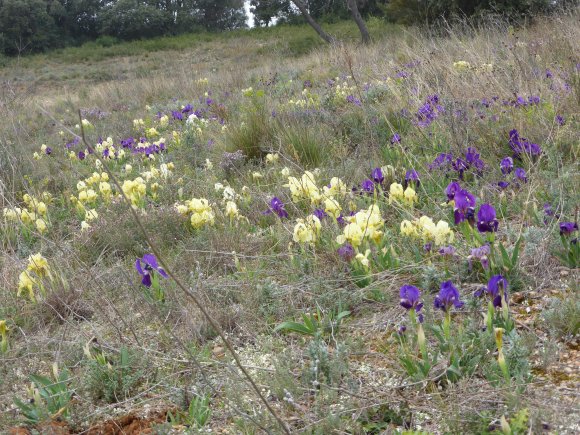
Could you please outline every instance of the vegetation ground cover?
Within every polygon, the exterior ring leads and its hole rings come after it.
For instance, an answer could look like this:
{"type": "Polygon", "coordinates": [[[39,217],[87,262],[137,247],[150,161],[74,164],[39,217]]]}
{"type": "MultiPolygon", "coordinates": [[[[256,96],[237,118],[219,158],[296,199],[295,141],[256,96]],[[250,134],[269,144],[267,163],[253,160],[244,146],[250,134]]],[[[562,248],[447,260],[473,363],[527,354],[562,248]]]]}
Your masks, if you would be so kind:
{"type": "Polygon", "coordinates": [[[226,433],[426,433],[573,433],[578,431],[578,111],[580,79],[577,14],[556,16],[519,30],[497,21],[475,29],[466,26],[435,35],[420,30],[372,26],[374,44],[362,47],[353,42],[327,47],[310,45],[315,39],[308,29],[284,28],[211,38],[190,47],[187,38],[152,40],[105,48],[64,49],[49,60],[45,55],[11,60],[2,70],[0,153],[2,217],[0,271],[0,428],[23,425],[40,430],[51,420],[73,432],[89,431],[104,422],[140,414],[157,433],[219,431],[226,433]],[[233,359],[219,334],[225,334],[266,403],[262,402],[233,359]],[[177,282],[202,303],[212,319],[206,319],[177,282]]]}

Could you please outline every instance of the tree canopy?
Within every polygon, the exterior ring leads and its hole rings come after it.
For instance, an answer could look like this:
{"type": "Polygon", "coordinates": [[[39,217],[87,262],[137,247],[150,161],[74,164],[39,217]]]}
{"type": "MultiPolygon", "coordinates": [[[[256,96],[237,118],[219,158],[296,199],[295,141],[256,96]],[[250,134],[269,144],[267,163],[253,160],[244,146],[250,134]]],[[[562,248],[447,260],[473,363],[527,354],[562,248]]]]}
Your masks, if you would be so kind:
{"type": "MultiPolygon", "coordinates": [[[[244,9],[244,0],[0,0],[0,54],[17,55],[78,44],[104,37],[109,41],[137,39],[199,31],[224,31],[246,27],[246,13],[244,9]]],[[[248,0],[256,26],[268,26],[277,23],[301,23],[306,19],[309,25],[317,25],[319,34],[324,38],[323,23],[344,19],[354,19],[364,37],[364,20],[372,15],[403,24],[431,24],[442,18],[448,19],[454,16],[478,17],[491,12],[504,15],[516,20],[547,12],[561,6],[577,4],[578,0],[295,0],[248,0]]],[[[330,42],[334,39],[327,34],[326,40],[330,42]]]]}

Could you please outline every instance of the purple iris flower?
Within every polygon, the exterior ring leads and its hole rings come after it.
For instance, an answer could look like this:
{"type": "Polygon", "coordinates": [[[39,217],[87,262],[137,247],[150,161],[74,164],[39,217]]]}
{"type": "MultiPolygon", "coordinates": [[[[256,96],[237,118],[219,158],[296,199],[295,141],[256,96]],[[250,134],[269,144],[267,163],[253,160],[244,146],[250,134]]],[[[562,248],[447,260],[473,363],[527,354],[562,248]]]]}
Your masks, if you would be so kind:
{"type": "Polygon", "coordinates": [[[413,309],[418,313],[424,305],[420,300],[420,291],[417,287],[409,285],[405,285],[400,288],[400,305],[408,310],[413,309]]]}
{"type": "Polygon", "coordinates": [[[491,204],[482,204],[478,212],[477,217],[477,227],[480,232],[496,232],[498,228],[498,221],[496,218],[496,211],[491,204]]]}
{"type": "Polygon", "coordinates": [[[372,193],[374,190],[374,184],[372,180],[368,179],[367,179],[363,181],[361,186],[363,191],[368,193],[372,193]]]}
{"type": "Polygon", "coordinates": [[[457,158],[452,164],[452,168],[458,173],[459,179],[463,180],[463,175],[466,170],[469,169],[469,165],[466,161],[461,158],[457,158]]]}
{"type": "Polygon", "coordinates": [[[480,155],[477,150],[473,147],[468,147],[467,151],[466,152],[466,157],[465,159],[468,164],[468,165],[476,167],[478,169],[482,169],[484,165],[484,162],[480,159],[480,155]]]}
{"type": "Polygon", "coordinates": [[[439,249],[438,253],[443,256],[446,257],[452,257],[455,255],[456,251],[456,250],[453,245],[448,245],[450,246],[443,247],[439,249]]]}
{"type": "Polygon", "coordinates": [[[172,111],[171,114],[173,119],[175,120],[182,121],[183,119],[183,114],[179,111],[172,111]]]}
{"type": "Polygon", "coordinates": [[[460,295],[458,289],[453,285],[451,281],[446,281],[441,284],[440,291],[436,297],[434,301],[434,306],[436,309],[440,309],[445,312],[448,312],[453,305],[456,308],[461,308],[464,304],[464,302],[460,300],[460,295]]]}
{"type": "Polygon", "coordinates": [[[400,143],[401,141],[401,136],[397,133],[393,133],[395,134],[391,137],[390,142],[391,144],[400,143]]]}
{"type": "Polygon", "coordinates": [[[578,224],[574,222],[563,222],[559,224],[560,231],[560,235],[565,236],[567,236],[578,230],[578,224]]]}
{"type": "Polygon", "coordinates": [[[453,200],[455,196],[456,193],[461,190],[461,185],[457,182],[452,182],[446,187],[445,192],[449,201],[453,200]]]}
{"type": "Polygon", "coordinates": [[[187,114],[192,111],[193,111],[193,106],[191,104],[187,104],[181,111],[183,114],[187,114]]]}
{"type": "Polygon", "coordinates": [[[69,149],[80,143],[80,139],[79,137],[75,137],[71,142],[65,144],[65,146],[68,150],[69,149]]]}
{"type": "Polygon", "coordinates": [[[471,193],[464,189],[462,189],[455,193],[454,199],[455,203],[454,212],[455,224],[458,224],[466,220],[472,224],[474,220],[475,207],[476,201],[475,197],[471,193]]]}
{"type": "Polygon", "coordinates": [[[133,148],[136,142],[134,138],[133,137],[129,137],[129,138],[121,140],[121,144],[122,148],[133,148]]]}
{"type": "Polygon", "coordinates": [[[320,221],[329,215],[323,210],[319,208],[316,208],[313,212],[312,214],[318,218],[320,221]]]}
{"type": "Polygon", "coordinates": [[[347,102],[354,104],[360,107],[362,104],[360,100],[354,96],[352,95],[348,95],[346,99],[347,102]]]}
{"type": "Polygon", "coordinates": [[[453,155],[450,153],[440,153],[433,161],[432,163],[428,165],[428,169],[431,171],[435,169],[449,170],[453,163],[453,155]]]}
{"type": "Polygon", "coordinates": [[[52,151],[52,148],[51,147],[47,147],[45,150],[45,154],[47,155],[51,155],[52,151]]]}
{"type": "Polygon", "coordinates": [[[559,115],[557,115],[555,119],[558,125],[561,126],[565,125],[565,118],[563,116],[559,115]]]}
{"type": "Polygon", "coordinates": [[[508,187],[510,183],[505,181],[501,181],[497,183],[499,184],[498,185],[502,190],[508,187]]]}
{"type": "Polygon", "coordinates": [[[418,110],[416,114],[417,122],[420,127],[427,127],[438,117],[439,113],[444,111],[444,109],[439,103],[439,98],[436,94],[428,97],[426,101],[418,110]]]}
{"type": "Polygon", "coordinates": [[[380,167],[376,167],[378,168],[373,169],[371,174],[371,178],[373,179],[375,183],[380,184],[384,181],[384,176],[380,167]]]}
{"type": "Polygon", "coordinates": [[[414,169],[411,169],[406,172],[405,179],[406,183],[413,182],[414,182],[416,186],[420,184],[420,177],[418,172],[414,169]]]}
{"type": "Polygon", "coordinates": [[[489,263],[488,257],[491,252],[490,245],[486,244],[478,248],[473,248],[470,255],[468,257],[470,270],[472,266],[472,259],[476,259],[480,261],[481,264],[484,269],[488,269],[489,263]]]}
{"type": "Polygon", "coordinates": [[[538,155],[542,153],[542,149],[539,145],[529,142],[526,138],[520,137],[518,132],[515,128],[509,132],[509,146],[513,149],[515,157],[519,158],[522,153],[526,153],[533,157],[538,155]]]}
{"type": "Polygon", "coordinates": [[[516,168],[514,172],[514,173],[515,180],[525,183],[527,182],[527,176],[526,171],[522,168],[516,168]]]}
{"type": "Polygon", "coordinates": [[[270,209],[263,213],[264,214],[269,214],[273,212],[279,216],[281,218],[287,218],[289,217],[288,213],[285,209],[285,205],[284,204],[279,198],[275,197],[274,197],[270,200],[269,205],[270,209]]]}
{"type": "Polygon", "coordinates": [[[510,157],[505,157],[505,158],[501,160],[500,166],[502,174],[506,175],[510,173],[513,169],[514,165],[513,164],[513,159],[510,157]]]}
{"type": "Polygon", "coordinates": [[[352,245],[348,243],[343,244],[338,250],[338,254],[344,261],[349,262],[354,258],[356,254],[355,250],[352,245]]]}
{"type": "Polygon", "coordinates": [[[153,271],[159,273],[162,277],[167,278],[168,276],[166,272],[158,264],[156,258],[153,254],[145,254],[142,259],[137,258],[135,265],[136,270],[142,277],[142,284],[149,288],[152,284],[151,276],[153,271]]]}
{"type": "Polygon", "coordinates": [[[501,307],[502,303],[502,299],[505,299],[507,303],[508,295],[508,281],[501,275],[493,275],[490,279],[486,287],[481,288],[474,293],[474,297],[480,297],[487,293],[491,297],[492,301],[494,307],[501,307]]]}
{"type": "Polygon", "coordinates": [[[423,246],[423,248],[426,253],[430,253],[432,249],[433,245],[430,241],[423,246]]]}
{"type": "Polygon", "coordinates": [[[79,161],[80,160],[84,160],[86,156],[84,151],[79,151],[77,156],[78,156],[79,161]]]}

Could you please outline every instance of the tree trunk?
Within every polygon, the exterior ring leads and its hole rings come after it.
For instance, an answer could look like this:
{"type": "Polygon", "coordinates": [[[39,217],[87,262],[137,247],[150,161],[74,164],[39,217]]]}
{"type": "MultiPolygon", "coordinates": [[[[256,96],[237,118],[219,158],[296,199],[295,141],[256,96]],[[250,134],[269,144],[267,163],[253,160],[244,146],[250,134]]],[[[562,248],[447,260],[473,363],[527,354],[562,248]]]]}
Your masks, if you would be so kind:
{"type": "Polygon", "coordinates": [[[322,28],[311,15],[310,15],[306,6],[301,0],[291,0],[294,5],[298,8],[308,23],[317,33],[324,41],[331,44],[335,42],[335,38],[329,34],[325,32],[322,28]]]}
{"type": "Polygon", "coordinates": [[[358,9],[357,0],[347,0],[347,6],[351,13],[353,19],[356,23],[358,27],[361,34],[363,44],[367,44],[371,42],[371,38],[365,23],[358,9]]]}

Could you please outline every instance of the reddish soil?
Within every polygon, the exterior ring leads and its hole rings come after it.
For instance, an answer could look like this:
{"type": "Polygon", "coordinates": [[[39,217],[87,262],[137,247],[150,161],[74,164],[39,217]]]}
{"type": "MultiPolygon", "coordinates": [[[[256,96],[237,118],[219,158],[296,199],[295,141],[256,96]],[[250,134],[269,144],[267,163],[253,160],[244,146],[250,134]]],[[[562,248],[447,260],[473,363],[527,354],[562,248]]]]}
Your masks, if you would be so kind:
{"type": "Polygon", "coordinates": [[[71,429],[65,422],[55,421],[49,423],[36,426],[32,428],[20,427],[10,429],[8,435],[29,435],[39,432],[44,435],[69,435],[82,433],[88,435],[133,435],[142,434],[146,435],[154,433],[152,427],[156,424],[160,424],[165,422],[167,417],[167,410],[155,412],[145,418],[136,414],[131,414],[117,418],[98,423],[86,430],[78,431],[71,429]]]}

